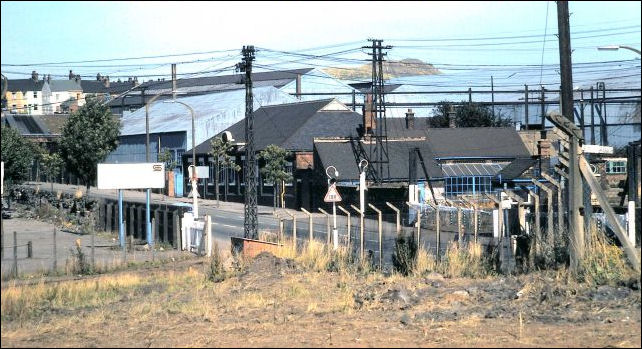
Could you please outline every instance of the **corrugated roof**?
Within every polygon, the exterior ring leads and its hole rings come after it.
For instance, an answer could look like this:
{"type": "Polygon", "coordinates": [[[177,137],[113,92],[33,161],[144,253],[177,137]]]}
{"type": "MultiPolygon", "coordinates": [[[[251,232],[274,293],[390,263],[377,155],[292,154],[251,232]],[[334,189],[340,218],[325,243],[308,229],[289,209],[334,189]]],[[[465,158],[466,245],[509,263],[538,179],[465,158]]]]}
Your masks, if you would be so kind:
{"type": "MultiPolygon", "coordinates": [[[[240,90],[194,96],[177,98],[177,100],[185,103],[193,108],[195,115],[196,144],[203,142],[244,118],[245,112],[245,90],[240,90]]],[[[177,103],[167,103],[159,101],[150,106],[149,115],[150,133],[178,132],[183,131],[187,132],[188,149],[191,149],[191,115],[186,107],[177,103]]],[[[254,101],[254,108],[256,109],[261,106],[295,101],[295,98],[284,93],[273,87],[262,87],[253,89],[254,101]]],[[[124,116],[121,120],[122,127],[121,136],[145,134],[145,108],[140,108],[134,112],[124,116]]]]}
{"type": "Polygon", "coordinates": [[[494,176],[501,171],[503,167],[509,163],[456,163],[454,164],[442,164],[442,169],[445,177],[477,176],[494,176]]]}
{"type": "MultiPolygon", "coordinates": [[[[254,130],[255,148],[258,152],[272,143],[288,150],[313,151],[313,138],[319,137],[356,135],[358,125],[361,123],[361,116],[342,106],[341,110],[332,110],[324,111],[323,108],[333,103],[333,99],[300,102],[268,106],[258,109],[254,114],[254,130]]],[[[225,130],[231,133],[236,142],[245,142],[245,123],[243,119],[225,130]]],[[[210,150],[209,139],[196,147],[198,153],[205,153],[210,150]]]]}

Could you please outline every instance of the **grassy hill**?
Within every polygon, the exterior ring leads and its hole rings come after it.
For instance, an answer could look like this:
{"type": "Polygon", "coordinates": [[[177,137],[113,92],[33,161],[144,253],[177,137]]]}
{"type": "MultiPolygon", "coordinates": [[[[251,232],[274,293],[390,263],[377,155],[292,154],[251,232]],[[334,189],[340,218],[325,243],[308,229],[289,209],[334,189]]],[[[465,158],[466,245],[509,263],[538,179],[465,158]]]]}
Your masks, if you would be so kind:
{"type": "MultiPolygon", "coordinates": [[[[384,79],[399,77],[423,75],[430,75],[441,74],[441,72],[431,64],[422,61],[418,59],[405,59],[398,61],[387,61],[383,63],[384,79]]],[[[324,69],[324,72],[336,78],[349,80],[352,79],[370,79],[372,72],[372,64],[365,64],[355,68],[330,68],[324,69]]]]}

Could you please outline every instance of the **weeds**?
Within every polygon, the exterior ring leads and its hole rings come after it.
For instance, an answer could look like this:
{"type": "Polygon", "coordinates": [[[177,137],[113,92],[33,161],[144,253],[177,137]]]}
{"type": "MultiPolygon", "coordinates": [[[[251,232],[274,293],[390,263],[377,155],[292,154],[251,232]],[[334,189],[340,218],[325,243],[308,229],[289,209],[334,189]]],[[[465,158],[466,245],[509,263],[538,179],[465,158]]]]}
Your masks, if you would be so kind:
{"type": "Polygon", "coordinates": [[[70,253],[72,257],[71,264],[68,269],[69,272],[73,274],[79,274],[84,275],[92,273],[93,269],[91,265],[87,260],[87,256],[82,250],[80,239],[76,239],[76,243],[75,249],[70,249],[70,253]]]}
{"type": "Polygon", "coordinates": [[[226,272],[224,268],[220,253],[219,248],[216,242],[213,247],[213,253],[210,259],[209,264],[209,268],[207,274],[207,280],[217,283],[225,280],[226,276],[226,272]]]}
{"type": "Polygon", "coordinates": [[[640,275],[635,273],[629,266],[626,261],[623,252],[620,247],[610,244],[601,233],[596,232],[596,229],[592,229],[590,242],[586,247],[584,258],[580,266],[580,270],[577,276],[578,281],[584,282],[595,285],[615,285],[623,281],[627,281],[634,277],[640,278],[640,275]]]}
{"type": "Polygon", "coordinates": [[[403,275],[408,276],[416,269],[417,255],[417,244],[412,233],[406,235],[406,233],[400,233],[395,241],[395,247],[392,258],[394,269],[403,275]]]}

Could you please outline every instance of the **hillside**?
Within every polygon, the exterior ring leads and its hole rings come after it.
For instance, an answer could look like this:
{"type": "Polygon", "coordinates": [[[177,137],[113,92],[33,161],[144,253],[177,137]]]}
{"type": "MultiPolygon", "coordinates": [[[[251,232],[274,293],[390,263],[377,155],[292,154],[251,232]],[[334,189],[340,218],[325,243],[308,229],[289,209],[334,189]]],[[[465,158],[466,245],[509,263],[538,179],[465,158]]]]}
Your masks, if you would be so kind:
{"type": "MultiPolygon", "coordinates": [[[[387,61],[383,63],[384,75],[384,79],[409,76],[442,74],[441,72],[431,64],[417,59],[405,59],[398,61],[387,61]]],[[[324,72],[336,78],[349,80],[364,79],[370,79],[372,72],[372,64],[365,64],[355,68],[330,68],[324,69],[324,72]]]]}

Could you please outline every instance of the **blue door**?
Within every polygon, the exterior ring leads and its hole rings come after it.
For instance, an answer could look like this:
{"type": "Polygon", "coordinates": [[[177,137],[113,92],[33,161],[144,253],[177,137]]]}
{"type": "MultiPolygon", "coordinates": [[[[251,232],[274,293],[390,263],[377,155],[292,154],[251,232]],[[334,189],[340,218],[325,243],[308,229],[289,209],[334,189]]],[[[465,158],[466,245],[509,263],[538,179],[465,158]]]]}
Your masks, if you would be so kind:
{"type": "Polygon", "coordinates": [[[183,176],[180,170],[177,168],[174,173],[175,178],[174,181],[175,193],[175,197],[182,197],[183,195],[183,176]]]}

